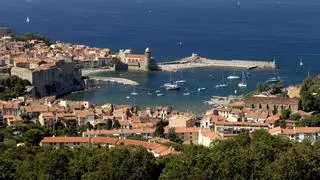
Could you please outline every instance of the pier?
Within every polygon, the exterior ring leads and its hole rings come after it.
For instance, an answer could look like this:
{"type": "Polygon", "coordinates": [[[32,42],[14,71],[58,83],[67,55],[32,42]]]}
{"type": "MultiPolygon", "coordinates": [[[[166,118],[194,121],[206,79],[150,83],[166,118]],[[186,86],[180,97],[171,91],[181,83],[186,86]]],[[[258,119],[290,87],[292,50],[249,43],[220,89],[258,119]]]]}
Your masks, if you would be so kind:
{"type": "Polygon", "coordinates": [[[164,71],[176,71],[182,69],[192,68],[203,67],[220,67],[241,68],[250,69],[257,68],[263,68],[263,69],[267,68],[272,69],[276,68],[276,64],[275,61],[270,61],[240,60],[225,60],[209,59],[204,57],[200,57],[194,54],[192,56],[184,58],[180,60],[175,61],[158,63],[159,67],[164,71]]]}
{"type": "Polygon", "coordinates": [[[113,82],[126,85],[138,86],[139,84],[138,82],[128,79],[123,78],[111,77],[102,77],[94,76],[90,76],[89,79],[86,84],[90,86],[91,85],[96,85],[103,84],[107,82],[113,82]],[[95,82],[90,82],[90,81],[94,81],[95,82]]]}

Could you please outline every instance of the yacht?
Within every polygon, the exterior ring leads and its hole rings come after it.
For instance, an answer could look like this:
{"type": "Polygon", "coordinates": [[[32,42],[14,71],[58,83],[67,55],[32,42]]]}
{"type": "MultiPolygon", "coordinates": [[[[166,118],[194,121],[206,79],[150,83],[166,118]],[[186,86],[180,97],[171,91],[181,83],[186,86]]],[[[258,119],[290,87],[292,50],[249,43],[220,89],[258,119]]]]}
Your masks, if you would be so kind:
{"type": "Polygon", "coordinates": [[[26,19],[27,24],[28,23],[30,22],[30,18],[28,16],[26,19]]]}
{"type": "Polygon", "coordinates": [[[303,59],[301,55],[299,65],[302,66],[303,66],[303,62],[302,59],[303,59]]]}
{"type": "Polygon", "coordinates": [[[126,96],[126,99],[130,99],[130,96],[126,96]]]}
{"type": "Polygon", "coordinates": [[[246,77],[244,72],[242,72],[242,81],[237,85],[240,87],[247,87],[246,77]]]}
{"type": "Polygon", "coordinates": [[[133,92],[131,92],[131,95],[135,96],[139,94],[135,91],[135,87],[133,92]]]}
{"type": "Polygon", "coordinates": [[[158,93],[162,92],[159,90],[154,91],[157,93],[158,93]]]}
{"type": "Polygon", "coordinates": [[[163,96],[165,94],[159,93],[158,92],[157,96],[163,96]]]}
{"type": "Polygon", "coordinates": [[[236,75],[235,70],[233,71],[233,75],[230,75],[226,78],[230,80],[236,79],[239,79],[240,77],[236,75]]]}
{"type": "Polygon", "coordinates": [[[152,95],[152,92],[151,94],[150,89],[148,89],[148,93],[146,94],[151,95],[152,95]]]}

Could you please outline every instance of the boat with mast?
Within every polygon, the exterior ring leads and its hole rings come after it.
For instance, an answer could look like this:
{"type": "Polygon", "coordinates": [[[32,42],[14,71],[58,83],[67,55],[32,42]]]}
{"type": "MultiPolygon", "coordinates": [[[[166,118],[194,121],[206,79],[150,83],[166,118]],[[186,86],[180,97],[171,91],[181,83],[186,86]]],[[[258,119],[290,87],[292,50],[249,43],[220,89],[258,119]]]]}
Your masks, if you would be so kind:
{"type": "Polygon", "coordinates": [[[279,73],[278,68],[275,68],[275,70],[274,75],[275,73],[274,77],[267,80],[266,83],[276,83],[280,81],[281,80],[280,77],[279,73]]]}
{"type": "Polygon", "coordinates": [[[229,75],[227,78],[227,79],[232,80],[236,79],[240,79],[240,77],[236,75],[236,74],[235,70],[234,70],[232,75],[229,75]]]}
{"type": "Polygon", "coordinates": [[[242,72],[242,81],[237,85],[241,88],[242,87],[247,87],[247,83],[245,74],[246,73],[242,72]]]}
{"type": "Polygon", "coordinates": [[[221,74],[222,80],[220,84],[217,84],[215,87],[217,88],[226,87],[229,85],[225,82],[224,77],[224,75],[222,71],[221,74]]]}
{"type": "Polygon", "coordinates": [[[183,77],[183,71],[180,71],[181,75],[180,73],[180,80],[177,80],[176,83],[185,83],[186,81],[183,77]]]}
{"type": "Polygon", "coordinates": [[[178,83],[177,82],[173,82],[172,79],[172,75],[170,71],[170,81],[169,82],[164,84],[163,86],[168,90],[180,90],[180,87],[178,83]]]}
{"type": "Polygon", "coordinates": [[[132,97],[133,96],[135,96],[139,94],[135,91],[135,87],[133,92],[131,92],[132,97]]]}
{"type": "Polygon", "coordinates": [[[303,66],[303,59],[301,55],[299,65],[302,66],[303,66]]]}

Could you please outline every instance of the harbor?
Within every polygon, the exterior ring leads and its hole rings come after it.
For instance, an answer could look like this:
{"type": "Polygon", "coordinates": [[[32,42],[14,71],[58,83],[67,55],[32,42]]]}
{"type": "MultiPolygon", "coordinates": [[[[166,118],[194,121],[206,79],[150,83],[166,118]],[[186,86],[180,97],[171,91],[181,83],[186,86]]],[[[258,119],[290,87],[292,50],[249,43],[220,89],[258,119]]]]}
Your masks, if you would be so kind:
{"type": "Polygon", "coordinates": [[[275,60],[268,61],[254,60],[227,60],[209,59],[205,57],[201,57],[196,54],[192,54],[190,57],[186,57],[176,61],[164,62],[158,64],[159,67],[164,71],[169,71],[174,72],[180,70],[192,68],[207,67],[223,67],[234,68],[253,69],[257,68],[264,69],[272,69],[276,68],[276,64],[275,60]]]}

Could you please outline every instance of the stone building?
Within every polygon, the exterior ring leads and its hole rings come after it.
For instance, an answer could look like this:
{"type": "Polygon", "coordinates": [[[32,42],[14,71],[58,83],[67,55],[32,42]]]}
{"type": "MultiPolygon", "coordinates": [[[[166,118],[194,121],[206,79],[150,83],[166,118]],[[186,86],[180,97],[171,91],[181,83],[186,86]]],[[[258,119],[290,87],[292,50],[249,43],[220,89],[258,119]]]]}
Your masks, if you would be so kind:
{"type": "Polygon", "coordinates": [[[157,69],[157,64],[155,60],[151,58],[151,50],[148,48],[147,47],[144,54],[134,54],[133,55],[132,50],[120,50],[118,54],[118,56],[122,62],[128,65],[128,69],[131,70],[140,70],[144,71],[155,70],[157,69]]]}
{"type": "Polygon", "coordinates": [[[249,97],[244,100],[245,106],[245,108],[251,108],[254,110],[255,110],[263,112],[271,112],[275,110],[276,110],[279,112],[283,109],[289,109],[293,112],[297,112],[298,111],[299,103],[299,98],[289,98],[271,97],[249,97]]]}
{"type": "Polygon", "coordinates": [[[61,60],[56,62],[50,63],[45,63],[40,65],[35,69],[19,67],[13,67],[11,70],[11,75],[15,75],[21,78],[29,81],[35,88],[36,96],[40,97],[52,95],[60,95],[72,92],[72,91],[79,90],[84,88],[84,82],[83,82],[80,70],[76,68],[73,62],[68,62],[61,60]]]}

